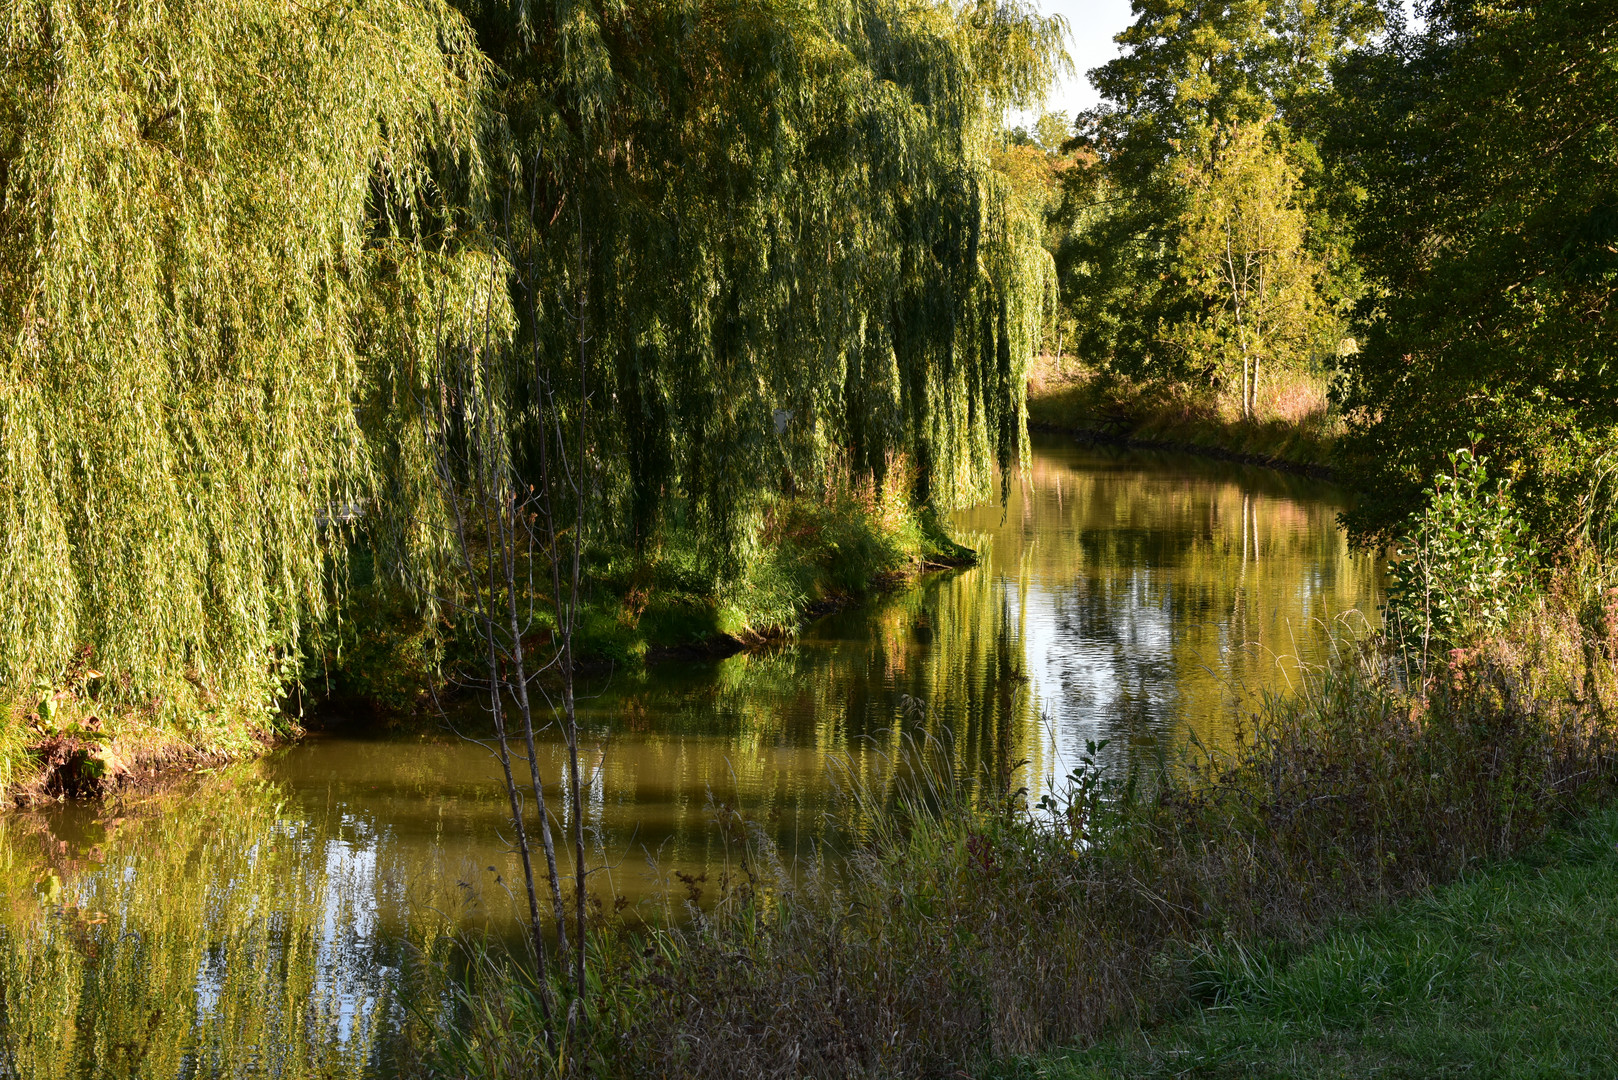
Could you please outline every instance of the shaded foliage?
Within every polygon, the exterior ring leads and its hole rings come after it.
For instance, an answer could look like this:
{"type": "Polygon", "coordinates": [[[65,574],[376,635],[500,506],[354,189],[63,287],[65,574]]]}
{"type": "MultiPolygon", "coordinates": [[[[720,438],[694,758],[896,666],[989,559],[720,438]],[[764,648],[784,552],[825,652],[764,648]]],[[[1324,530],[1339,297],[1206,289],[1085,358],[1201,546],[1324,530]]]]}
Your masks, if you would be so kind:
{"type": "Polygon", "coordinates": [[[1060,24],[1019,6],[725,1],[536,8],[515,24],[503,5],[468,5],[482,42],[509,75],[499,94],[510,136],[500,147],[534,197],[517,210],[510,261],[533,270],[515,282],[527,357],[514,368],[519,383],[568,393],[561,371],[584,363],[597,390],[589,467],[602,500],[601,539],[647,550],[667,525],[693,528],[712,541],[715,574],[729,577],[745,565],[769,495],[823,487],[834,470],[882,479],[895,453],[914,461],[915,502],[945,510],[984,497],[992,466],[1016,468],[1025,454],[1022,414],[1026,361],[1036,348],[1050,274],[1037,215],[1028,212],[987,158],[1001,108],[1037,93],[1058,63],[1060,24]]]}
{"type": "Polygon", "coordinates": [[[1423,32],[1395,35],[1383,47],[1348,58],[1338,79],[1345,105],[1337,113],[1328,150],[1364,192],[1354,250],[1376,287],[1361,312],[1367,327],[1363,349],[1344,360],[1344,401],[1355,421],[1343,455],[1351,479],[1368,494],[1349,521],[1366,536],[1385,536],[1420,502],[1426,482],[1460,446],[1488,456],[1515,485],[1523,511],[1536,532],[1550,537],[1576,522],[1595,462],[1613,442],[1618,408],[1612,385],[1618,287],[1618,203],[1612,179],[1618,141],[1608,119],[1618,86],[1613,49],[1618,11],[1610,2],[1554,0],[1546,3],[1434,3],[1423,32]]]}

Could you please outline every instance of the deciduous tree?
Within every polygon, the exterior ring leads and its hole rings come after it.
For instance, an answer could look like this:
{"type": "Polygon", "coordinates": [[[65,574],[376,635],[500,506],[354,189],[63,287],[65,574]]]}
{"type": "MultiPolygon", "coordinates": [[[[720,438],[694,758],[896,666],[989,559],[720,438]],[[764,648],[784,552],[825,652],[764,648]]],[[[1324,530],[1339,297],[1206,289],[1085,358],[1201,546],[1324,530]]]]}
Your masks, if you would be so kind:
{"type": "Polygon", "coordinates": [[[1309,249],[1298,171],[1276,141],[1280,133],[1263,121],[1217,126],[1198,140],[1197,148],[1176,160],[1175,173],[1189,195],[1179,224],[1178,267],[1193,295],[1203,303],[1201,314],[1166,327],[1168,335],[1193,358],[1212,360],[1227,371],[1240,368],[1240,410],[1246,419],[1254,416],[1261,377],[1277,368],[1302,368],[1324,345],[1334,343],[1337,322],[1323,294],[1325,266],[1309,249]]]}
{"type": "Polygon", "coordinates": [[[1363,348],[1345,361],[1344,399],[1352,421],[1343,464],[1364,495],[1349,520],[1364,536],[1385,536],[1424,500],[1423,490],[1459,447],[1488,456],[1497,475],[1508,477],[1536,534],[1548,537],[1579,524],[1597,463],[1618,441],[1618,395],[1613,392],[1618,335],[1618,132],[1611,120],[1618,95],[1618,7],[1609,0],[1550,0],[1493,4],[1457,0],[1428,6],[1426,26],[1345,61],[1338,82],[1346,98],[1326,150],[1365,195],[1355,221],[1355,251],[1375,287],[1362,306],[1363,348]]]}

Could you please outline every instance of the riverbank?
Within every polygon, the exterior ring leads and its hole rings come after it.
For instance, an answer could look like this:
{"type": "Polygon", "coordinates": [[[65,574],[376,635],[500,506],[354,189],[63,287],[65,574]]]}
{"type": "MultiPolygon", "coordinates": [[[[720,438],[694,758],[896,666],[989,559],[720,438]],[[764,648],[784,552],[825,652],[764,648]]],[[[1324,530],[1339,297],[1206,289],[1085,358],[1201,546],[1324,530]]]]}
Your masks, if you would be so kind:
{"type": "MultiPolygon", "coordinates": [[[[901,473],[883,490],[835,487],[823,497],[777,498],[761,511],[736,567],[723,571],[695,534],[673,525],[648,553],[602,548],[587,554],[582,610],[573,648],[583,671],[637,670],[649,664],[721,657],[790,639],[809,621],[883,593],[907,587],[923,574],[974,565],[978,553],[954,542],[934,513],[912,509],[906,496],[907,478],[901,473]]],[[[438,698],[462,682],[481,680],[485,646],[473,631],[450,616],[430,626],[413,599],[392,588],[377,585],[369,564],[359,559],[357,584],[339,632],[318,638],[307,662],[318,713],[368,717],[379,724],[437,709],[438,698]]],[[[547,598],[536,595],[528,645],[542,654],[554,629],[547,598]]]]}
{"type": "Polygon", "coordinates": [[[1075,1080],[1200,1076],[1258,1076],[1312,1080],[1346,1076],[1484,1076],[1509,1078],[1593,1076],[1609,1073],[1618,1050],[1618,1029],[1613,1023],[1618,977],[1618,811],[1606,810],[1558,833],[1513,861],[1468,873],[1463,880],[1370,918],[1344,922],[1307,950],[1248,948],[1237,942],[1215,944],[1197,957],[1191,1009],[1168,1023],[1116,1034],[1083,1051],[1002,1064],[984,1073],[987,1078],[1075,1080]]]}
{"type": "MultiPolygon", "coordinates": [[[[581,1052],[599,1075],[763,1076],[785,1060],[802,1076],[926,1076],[987,1069],[1183,1018],[1230,956],[1306,956],[1348,918],[1371,916],[1519,855],[1613,800],[1617,736],[1614,622],[1595,593],[1571,578],[1520,604],[1511,625],[1471,647],[1424,661],[1377,637],[1343,641],[1335,661],[1306,675],[1292,696],[1267,698],[1235,747],[1218,753],[1194,744],[1121,771],[1100,765],[1105,747],[1093,746],[1076,769],[1044,790],[1017,777],[960,777],[926,743],[913,745],[887,781],[849,777],[849,833],[865,838],[838,867],[789,868],[734,809],[721,808],[718,825],[735,857],[718,904],[690,924],[637,936],[601,931],[585,1011],[593,1037],[581,1052]]],[[[446,1075],[517,1076],[547,1071],[536,996],[513,996],[514,974],[508,971],[469,986],[455,1025],[440,1030],[436,1053],[446,1075]]]]}
{"type": "MultiPolygon", "coordinates": [[[[125,707],[102,701],[98,675],[82,662],[53,690],[0,698],[0,798],[7,806],[104,795],[123,788],[153,786],[177,775],[258,754],[300,736],[305,725],[383,728],[434,720],[462,685],[479,677],[482,659],[475,636],[451,617],[432,624],[412,597],[384,584],[364,553],[352,561],[354,576],[341,620],[311,635],[303,665],[304,677],[277,709],[196,708],[194,722],[180,722],[181,710],[125,707]]],[[[575,648],[585,671],[610,671],[666,662],[719,657],[788,639],[810,620],[909,585],[925,573],[972,565],[977,553],[954,543],[932,515],[914,511],[898,495],[838,488],[825,498],[779,499],[762,514],[743,568],[720,581],[699,544],[675,529],[649,558],[626,552],[597,552],[589,571],[587,599],[575,648]]],[[[541,617],[530,643],[541,650],[549,631],[541,617]]]]}
{"type": "Polygon", "coordinates": [[[301,735],[296,719],[275,710],[210,715],[189,730],[160,720],[149,710],[122,708],[98,702],[82,688],[71,685],[28,703],[14,695],[0,698],[0,813],[63,799],[99,798],[124,789],[159,787],[195,771],[216,768],[230,762],[258,755],[301,735]]]}
{"type": "Polygon", "coordinates": [[[1330,406],[1322,377],[1292,374],[1261,388],[1255,418],[1244,418],[1212,388],[1181,381],[1136,382],[1123,377],[1096,372],[1071,359],[1064,364],[1047,355],[1039,358],[1031,368],[1027,406],[1029,427],[1070,433],[1095,441],[1135,447],[1179,451],[1302,473],[1321,479],[1332,479],[1331,454],[1342,429],[1341,419],[1330,406]]]}

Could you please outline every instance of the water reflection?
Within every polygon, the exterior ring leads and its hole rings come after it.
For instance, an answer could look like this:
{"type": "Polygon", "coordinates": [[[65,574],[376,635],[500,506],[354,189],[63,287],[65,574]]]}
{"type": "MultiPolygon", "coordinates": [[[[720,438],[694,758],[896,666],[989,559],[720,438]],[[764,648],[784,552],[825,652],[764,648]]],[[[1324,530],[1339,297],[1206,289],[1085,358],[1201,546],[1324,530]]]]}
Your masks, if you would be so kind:
{"type": "Polygon", "coordinates": [[[442,956],[442,920],[408,920],[401,850],[345,836],[341,822],[288,813],[283,790],[241,768],[185,785],[183,790],[126,804],[111,818],[88,806],[6,817],[0,832],[0,883],[6,898],[0,935],[0,1076],[46,1080],[69,1077],[360,1076],[383,1070],[404,1014],[400,1006],[422,958],[442,956]]]}
{"type": "MultiPolygon", "coordinates": [[[[789,861],[828,841],[832,759],[880,789],[904,738],[928,734],[950,742],[956,770],[969,779],[1031,762],[1024,782],[1067,771],[1086,739],[1110,738],[1115,762],[1190,729],[1210,743],[1228,739],[1254,691],[1285,685],[1289,666],[1322,658],[1321,622],[1356,608],[1372,609],[1381,583],[1374,563],[1350,554],[1334,525],[1340,496],[1326,485],[1197,459],[1088,449],[1045,438],[1009,503],[964,514],[958,523],[988,554],[982,567],[934,576],[902,593],[819,622],[790,648],[606,679],[585,707],[592,776],[585,813],[594,851],[593,893],[625,897],[644,918],[670,917],[662,884],[678,871],[711,891],[730,857],[709,816],[713,804],[737,806],[773,832],[789,861]]],[[[118,811],[84,806],[0,818],[0,994],[0,1077],[257,1075],[308,1076],[384,1075],[424,959],[443,958],[451,925],[511,926],[514,867],[506,846],[499,774],[483,747],[446,735],[400,741],[322,737],[118,811]]],[[[553,741],[541,749],[553,777],[561,756],[553,741]]]]}
{"type": "Polygon", "coordinates": [[[1328,485],[1275,472],[1171,455],[1101,450],[1046,444],[1003,515],[996,507],[964,516],[962,524],[987,536],[992,546],[988,569],[1001,583],[1012,606],[1037,705],[1049,716],[1044,732],[1047,767],[1063,773],[1087,739],[1111,739],[1116,757],[1189,728],[1210,745],[1228,741],[1258,692],[1285,688],[1302,664],[1323,662],[1333,624],[1361,628],[1374,621],[1382,584],[1379,560],[1351,553],[1336,523],[1343,496],[1328,485]]]}

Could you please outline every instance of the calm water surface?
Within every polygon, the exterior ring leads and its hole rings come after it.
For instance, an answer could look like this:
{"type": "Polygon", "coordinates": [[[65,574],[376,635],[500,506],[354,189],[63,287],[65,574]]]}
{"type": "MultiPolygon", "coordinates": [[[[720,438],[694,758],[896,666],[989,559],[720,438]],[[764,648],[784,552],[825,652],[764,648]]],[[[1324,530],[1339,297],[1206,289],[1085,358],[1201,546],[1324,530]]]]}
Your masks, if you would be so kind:
{"type": "MultiPolygon", "coordinates": [[[[939,736],[962,776],[1000,775],[1027,761],[1017,780],[1034,790],[1072,767],[1087,740],[1109,740],[1105,760],[1116,769],[1195,734],[1207,744],[1228,741],[1256,692],[1284,689],[1299,665],[1323,658],[1322,626],[1374,616],[1382,578],[1372,560],[1351,554],[1334,523],[1342,495],[1323,483],[1189,457],[1082,447],[1037,436],[1032,470],[1004,506],[981,507],[956,519],[963,540],[988,552],[981,567],[931,576],[913,589],[819,621],[791,647],[712,662],[667,664],[642,675],[598,679],[584,717],[593,776],[585,813],[597,866],[591,890],[657,919],[674,873],[715,889],[728,857],[711,808],[734,806],[774,833],[786,858],[806,858],[824,838],[835,777],[850,774],[880,786],[907,736],[939,736]]],[[[73,807],[0,817],[0,1034],[0,1076],[372,1075],[388,1071],[387,1048],[403,1014],[397,998],[454,924],[510,929],[513,864],[505,843],[504,796],[487,750],[447,734],[387,740],[324,736],[121,807],[73,807]]]]}

